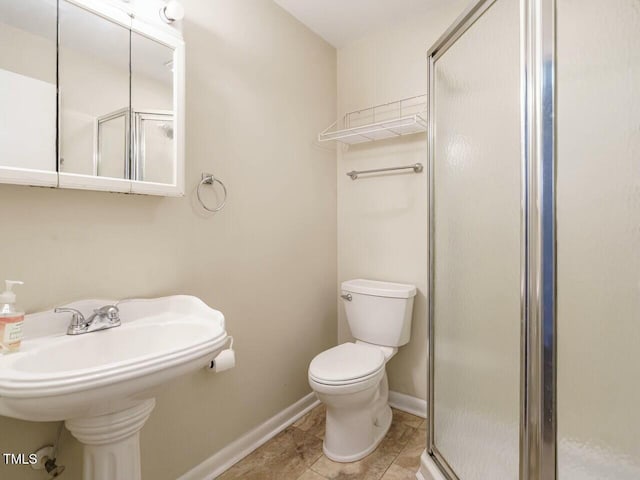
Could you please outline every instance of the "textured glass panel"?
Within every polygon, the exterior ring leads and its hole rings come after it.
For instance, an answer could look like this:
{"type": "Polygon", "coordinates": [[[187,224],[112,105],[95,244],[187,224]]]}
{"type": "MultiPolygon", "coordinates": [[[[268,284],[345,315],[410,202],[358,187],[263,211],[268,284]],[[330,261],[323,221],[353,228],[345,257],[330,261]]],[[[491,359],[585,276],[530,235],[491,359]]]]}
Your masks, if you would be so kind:
{"type": "Polygon", "coordinates": [[[435,367],[434,412],[436,449],[462,480],[513,480],[518,478],[519,449],[520,327],[520,209],[521,201],[519,0],[498,0],[436,63],[435,119],[436,123],[435,154],[435,286],[434,291],[435,367]]]}
{"type": "Polygon", "coordinates": [[[560,480],[636,480],[640,478],[640,362],[637,357],[640,341],[640,0],[559,0],[557,5],[558,37],[557,43],[558,141],[557,193],[558,251],[558,463],[560,480]]]}
{"type": "Polygon", "coordinates": [[[159,183],[173,183],[174,162],[173,153],[173,115],[166,115],[162,116],[158,115],[153,118],[139,120],[139,129],[140,133],[137,146],[138,150],[138,164],[137,179],[159,183]]]}
{"type": "Polygon", "coordinates": [[[97,169],[97,175],[107,177],[123,177],[125,174],[125,163],[123,160],[127,154],[127,130],[126,113],[122,114],[99,123],[98,128],[97,169]]]}

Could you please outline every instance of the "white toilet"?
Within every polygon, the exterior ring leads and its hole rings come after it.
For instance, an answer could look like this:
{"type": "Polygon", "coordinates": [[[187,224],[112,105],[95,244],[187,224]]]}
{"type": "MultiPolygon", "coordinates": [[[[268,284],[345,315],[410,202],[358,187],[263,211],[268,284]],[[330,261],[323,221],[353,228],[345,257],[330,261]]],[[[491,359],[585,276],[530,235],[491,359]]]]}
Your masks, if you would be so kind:
{"type": "Polygon", "coordinates": [[[409,342],[410,336],[413,302],[416,291],[416,286],[358,279],[343,282],[341,286],[343,300],[349,325],[356,342],[347,342],[320,353],[310,363],[308,375],[310,385],[326,408],[326,428],[323,450],[327,457],[338,462],[351,462],[361,459],[373,451],[384,437],[390,427],[392,416],[388,401],[388,383],[385,366],[387,361],[395,355],[397,348],[409,342]]]}

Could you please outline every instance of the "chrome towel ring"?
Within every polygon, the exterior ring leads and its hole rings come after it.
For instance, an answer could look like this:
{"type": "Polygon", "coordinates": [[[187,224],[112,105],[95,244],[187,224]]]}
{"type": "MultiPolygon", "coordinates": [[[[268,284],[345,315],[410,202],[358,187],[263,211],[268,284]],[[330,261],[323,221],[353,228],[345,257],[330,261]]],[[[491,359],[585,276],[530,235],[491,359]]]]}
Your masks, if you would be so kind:
{"type": "Polygon", "coordinates": [[[198,185],[196,192],[198,200],[204,209],[210,212],[218,212],[225,206],[227,198],[227,191],[226,187],[222,181],[214,177],[214,175],[209,173],[202,173],[202,178],[198,185]],[[214,208],[208,207],[204,202],[201,197],[201,188],[205,185],[213,185],[216,181],[222,188],[224,193],[224,197],[221,203],[214,208]]]}

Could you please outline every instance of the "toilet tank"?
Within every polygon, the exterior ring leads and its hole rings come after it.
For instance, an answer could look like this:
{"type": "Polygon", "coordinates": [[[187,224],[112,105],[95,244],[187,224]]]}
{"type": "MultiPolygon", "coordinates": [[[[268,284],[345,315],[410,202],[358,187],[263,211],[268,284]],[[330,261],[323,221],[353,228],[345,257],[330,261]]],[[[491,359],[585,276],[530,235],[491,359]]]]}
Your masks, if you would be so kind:
{"type": "Polygon", "coordinates": [[[344,281],[341,285],[341,293],[350,330],[355,339],[377,345],[396,347],[402,346],[409,342],[411,329],[413,303],[416,292],[416,287],[411,285],[360,279],[344,281]]]}

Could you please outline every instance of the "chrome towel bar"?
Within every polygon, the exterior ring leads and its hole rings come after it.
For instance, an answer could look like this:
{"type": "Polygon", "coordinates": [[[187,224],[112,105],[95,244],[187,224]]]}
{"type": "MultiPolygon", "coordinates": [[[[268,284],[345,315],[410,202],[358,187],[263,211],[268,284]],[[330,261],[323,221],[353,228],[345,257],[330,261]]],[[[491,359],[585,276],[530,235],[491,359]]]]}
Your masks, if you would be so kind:
{"type": "Polygon", "coordinates": [[[420,163],[416,163],[416,164],[404,166],[376,169],[361,171],[351,171],[346,173],[352,180],[356,180],[359,176],[359,175],[394,171],[399,170],[403,170],[412,169],[416,173],[421,173],[423,170],[423,165],[420,163]]]}

